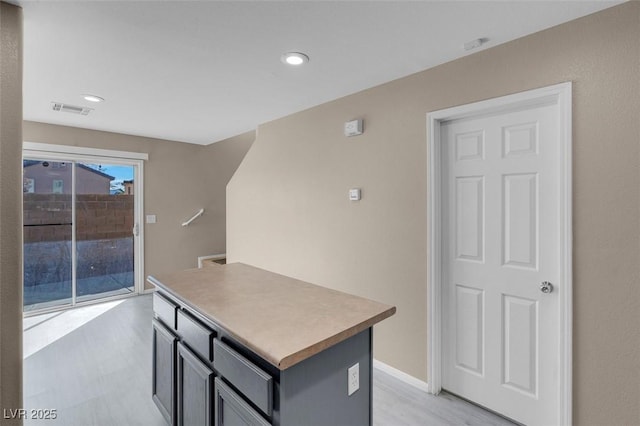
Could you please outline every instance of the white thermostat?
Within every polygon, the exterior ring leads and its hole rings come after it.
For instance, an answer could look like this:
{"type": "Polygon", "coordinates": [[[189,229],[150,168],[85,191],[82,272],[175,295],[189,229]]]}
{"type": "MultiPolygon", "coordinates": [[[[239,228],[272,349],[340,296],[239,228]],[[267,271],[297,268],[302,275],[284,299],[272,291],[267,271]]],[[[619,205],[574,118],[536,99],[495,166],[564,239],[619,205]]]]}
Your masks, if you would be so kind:
{"type": "Polygon", "coordinates": [[[357,188],[354,188],[349,190],[349,200],[352,201],[357,201],[361,200],[361,189],[357,188]]]}
{"type": "Polygon", "coordinates": [[[344,134],[348,137],[360,135],[363,133],[363,120],[361,119],[357,119],[345,123],[344,128],[344,134]]]}

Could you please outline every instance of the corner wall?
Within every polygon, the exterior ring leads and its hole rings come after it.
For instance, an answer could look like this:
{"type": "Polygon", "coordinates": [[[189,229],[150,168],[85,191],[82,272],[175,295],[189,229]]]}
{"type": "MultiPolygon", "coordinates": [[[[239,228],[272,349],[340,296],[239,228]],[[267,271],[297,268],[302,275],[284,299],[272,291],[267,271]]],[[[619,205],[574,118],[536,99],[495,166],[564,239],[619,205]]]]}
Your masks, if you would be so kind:
{"type": "MultiPolygon", "coordinates": [[[[225,191],[226,185],[253,142],[254,131],[205,146],[99,131],[24,121],[24,141],[147,153],[150,159],[144,163],[144,214],[156,214],[158,223],[145,225],[145,277],[181,269],[197,267],[197,257],[226,252],[226,208],[225,191]],[[205,214],[187,228],[180,225],[201,208],[205,208],[205,214]]],[[[146,288],[152,287],[145,282],[146,288]]]]}
{"type": "Polygon", "coordinates": [[[582,425],[632,425],[640,422],[640,265],[640,2],[630,2],[466,57],[260,126],[256,141],[227,188],[228,261],[237,261],[398,306],[397,314],[375,327],[374,357],[426,382],[427,345],[426,196],[426,113],[440,109],[573,80],[574,326],[574,423],[582,425]],[[356,118],[365,119],[364,135],[346,139],[342,134],[343,122],[356,118]],[[353,187],[363,188],[362,202],[349,203],[346,192],[353,187]]]}
{"type": "Polygon", "coordinates": [[[22,147],[22,9],[0,1],[0,409],[3,413],[2,425],[22,425],[22,420],[15,418],[4,419],[4,410],[14,410],[22,408],[22,273],[21,269],[22,223],[21,217],[22,173],[21,155],[22,147]]]}

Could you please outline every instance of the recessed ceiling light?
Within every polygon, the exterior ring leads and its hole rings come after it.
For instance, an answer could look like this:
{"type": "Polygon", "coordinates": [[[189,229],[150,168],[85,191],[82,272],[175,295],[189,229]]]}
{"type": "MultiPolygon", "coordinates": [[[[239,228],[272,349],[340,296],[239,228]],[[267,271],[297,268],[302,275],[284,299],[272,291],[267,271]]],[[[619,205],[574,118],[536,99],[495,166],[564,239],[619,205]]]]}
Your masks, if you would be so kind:
{"type": "Polygon", "coordinates": [[[82,97],[86,100],[91,102],[100,103],[98,102],[103,102],[106,100],[103,98],[95,95],[89,94],[83,94],[82,97]]]}
{"type": "Polygon", "coordinates": [[[309,60],[309,57],[305,54],[298,52],[289,52],[282,55],[281,58],[282,62],[289,65],[298,66],[310,61],[309,60]]]}

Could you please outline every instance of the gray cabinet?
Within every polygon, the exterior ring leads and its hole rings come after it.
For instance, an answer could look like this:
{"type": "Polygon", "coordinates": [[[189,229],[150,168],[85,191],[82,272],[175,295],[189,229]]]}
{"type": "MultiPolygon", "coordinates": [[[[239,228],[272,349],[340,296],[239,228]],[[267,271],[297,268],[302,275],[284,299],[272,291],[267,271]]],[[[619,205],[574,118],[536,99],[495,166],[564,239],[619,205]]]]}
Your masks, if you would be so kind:
{"type": "Polygon", "coordinates": [[[268,426],[271,424],[265,420],[247,403],[236,393],[219,378],[215,378],[215,426],[268,426]]]}
{"type": "Polygon", "coordinates": [[[213,371],[182,343],[179,342],[177,354],[177,426],[211,426],[212,422],[212,405],[213,383],[214,375],[213,371]]]}
{"type": "Polygon", "coordinates": [[[152,323],[153,335],[152,392],[152,398],[162,414],[170,425],[174,425],[175,403],[175,363],[177,351],[177,337],[165,326],[159,321],[154,319],[152,323]]]}
{"type": "Polygon", "coordinates": [[[240,342],[225,329],[173,294],[154,294],[153,347],[153,399],[171,426],[323,426],[330,425],[361,426],[372,425],[371,400],[372,336],[369,328],[306,359],[284,370],[280,370],[240,342]],[[357,364],[360,372],[360,389],[350,396],[347,389],[347,370],[357,364]]]}

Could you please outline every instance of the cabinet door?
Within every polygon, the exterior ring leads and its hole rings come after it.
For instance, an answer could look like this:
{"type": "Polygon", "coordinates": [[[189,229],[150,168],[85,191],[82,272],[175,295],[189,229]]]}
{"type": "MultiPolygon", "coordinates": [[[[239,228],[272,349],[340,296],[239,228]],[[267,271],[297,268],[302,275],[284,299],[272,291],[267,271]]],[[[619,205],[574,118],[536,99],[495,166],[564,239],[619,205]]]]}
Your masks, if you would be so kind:
{"type": "Polygon", "coordinates": [[[178,343],[178,359],[177,363],[178,383],[178,411],[177,426],[211,426],[213,417],[212,414],[212,395],[214,372],[208,367],[182,343],[178,343]]]}
{"type": "Polygon", "coordinates": [[[153,326],[153,344],[152,348],[153,352],[152,373],[152,398],[162,414],[171,426],[174,424],[175,392],[175,368],[177,341],[177,337],[161,323],[154,319],[152,324],[153,326]]]}
{"type": "Polygon", "coordinates": [[[269,426],[270,424],[255,410],[219,378],[215,378],[215,426],[269,426]]]}

